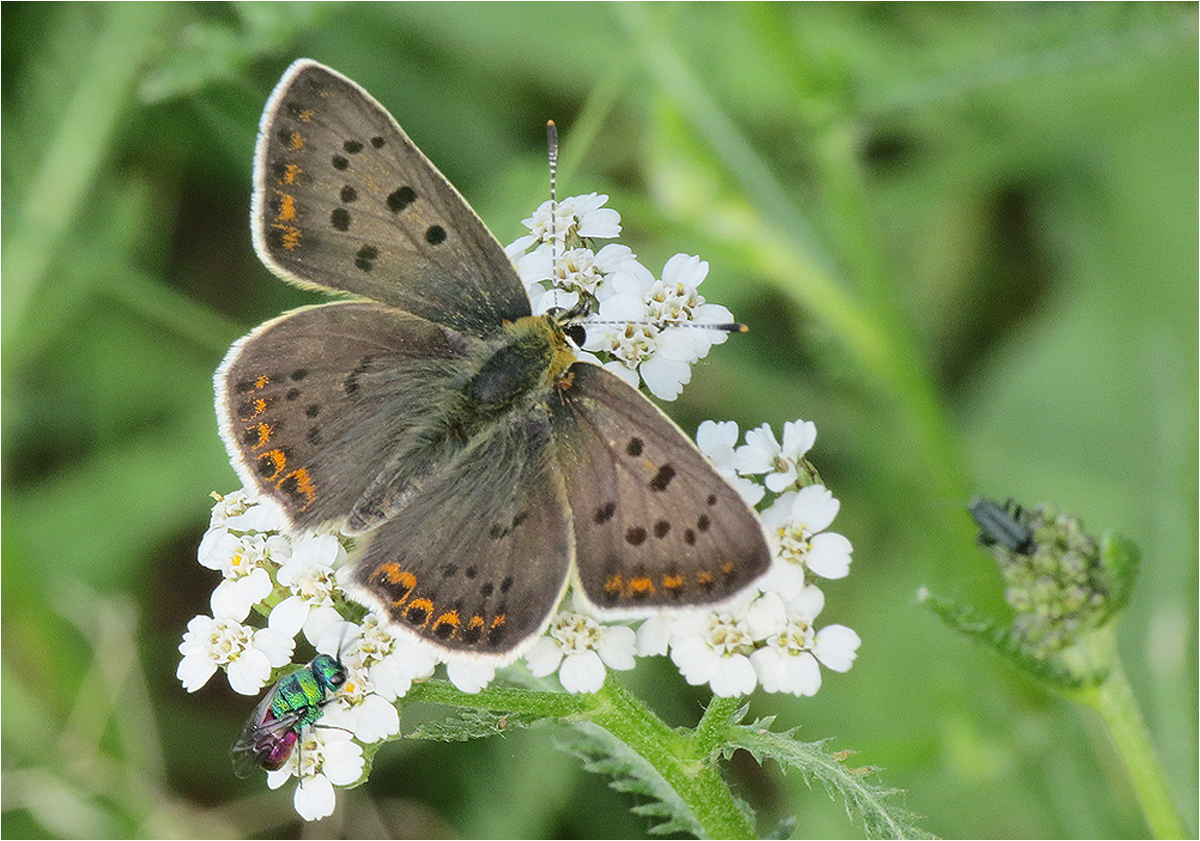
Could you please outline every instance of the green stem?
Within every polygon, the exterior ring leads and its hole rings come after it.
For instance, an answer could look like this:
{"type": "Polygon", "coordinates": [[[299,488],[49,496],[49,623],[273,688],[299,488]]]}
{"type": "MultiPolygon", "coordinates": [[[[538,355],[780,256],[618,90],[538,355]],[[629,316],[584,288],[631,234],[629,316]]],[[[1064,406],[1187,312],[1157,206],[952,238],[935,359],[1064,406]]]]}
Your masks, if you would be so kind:
{"type": "MultiPolygon", "coordinates": [[[[754,838],[754,830],[739,807],[712,758],[710,749],[703,757],[696,749],[698,741],[694,736],[685,736],[672,730],[610,673],[599,695],[608,702],[608,709],[595,715],[592,720],[615,736],[649,762],[686,805],[708,838],[754,838]]],[[[724,705],[725,699],[714,699],[714,705],[724,705]]]]}
{"type": "Polygon", "coordinates": [[[610,673],[602,689],[593,695],[574,695],[501,687],[487,688],[476,694],[464,694],[445,681],[433,680],[412,687],[404,702],[424,702],[474,709],[525,713],[569,721],[590,721],[606,730],[649,763],[684,803],[707,838],[754,838],[754,830],[719,772],[714,756],[725,726],[743,699],[713,699],[694,736],[672,730],[610,673]]]}
{"type": "Polygon", "coordinates": [[[1173,801],[1151,740],[1150,734],[1123,669],[1110,624],[1090,634],[1086,642],[1094,662],[1105,665],[1106,676],[1101,683],[1071,694],[1078,700],[1096,709],[1104,720],[1114,744],[1126,767],[1137,798],[1155,838],[1185,838],[1184,822],[1173,801]]]}

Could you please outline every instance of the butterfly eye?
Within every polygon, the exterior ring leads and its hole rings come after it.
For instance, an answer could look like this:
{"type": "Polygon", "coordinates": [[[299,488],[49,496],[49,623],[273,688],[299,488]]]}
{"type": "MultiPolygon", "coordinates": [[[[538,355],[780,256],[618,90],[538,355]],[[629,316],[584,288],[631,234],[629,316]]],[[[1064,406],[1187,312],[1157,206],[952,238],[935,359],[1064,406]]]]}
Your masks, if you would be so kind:
{"type": "Polygon", "coordinates": [[[583,325],[577,323],[568,325],[563,329],[568,338],[578,347],[582,347],[586,339],[586,331],[583,325]]]}

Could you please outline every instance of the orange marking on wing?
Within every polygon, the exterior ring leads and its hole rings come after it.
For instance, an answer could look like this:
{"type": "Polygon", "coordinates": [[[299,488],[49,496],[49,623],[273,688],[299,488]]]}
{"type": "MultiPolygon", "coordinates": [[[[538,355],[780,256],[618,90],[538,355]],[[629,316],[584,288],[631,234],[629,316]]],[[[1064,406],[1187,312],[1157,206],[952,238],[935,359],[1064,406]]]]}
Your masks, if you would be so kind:
{"type": "Polygon", "coordinates": [[[300,229],[296,227],[279,224],[274,224],[273,227],[283,232],[282,245],[285,250],[293,250],[299,246],[302,233],[300,229]]]}
{"type": "Polygon", "coordinates": [[[452,629],[456,629],[460,626],[461,622],[458,612],[453,610],[441,614],[434,623],[435,631],[446,625],[450,625],[452,629]]]}
{"type": "Polygon", "coordinates": [[[262,454],[259,458],[260,464],[265,460],[269,461],[274,467],[274,472],[270,477],[266,477],[268,481],[272,481],[283,471],[286,466],[286,456],[281,449],[276,449],[262,454]]]}
{"type": "Polygon", "coordinates": [[[260,390],[270,383],[270,377],[266,375],[260,375],[255,379],[255,383],[254,387],[256,390],[260,390]]]}
{"type": "Polygon", "coordinates": [[[493,620],[490,627],[492,630],[506,625],[506,614],[500,613],[493,620]]]}
{"type": "Polygon", "coordinates": [[[375,571],[376,575],[384,574],[391,583],[400,583],[404,584],[410,588],[414,588],[416,584],[416,579],[413,574],[405,570],[398,564],[394,562],[386,562],[377,566],[375,571]]]}
{"type": "Polygon", "coordinates": [[[409,621],[422,627],[428,625],[429,619],[432,614],[434,605],[431,600],[425,598],[414,600],[405,615],[409,621]],[[423,619],[419,624],[412,617],[418,610],[425,615],[423,619]]]}
{"type": "Polygon", "coordinates": [[[268,444],[274,429],[273,425],[266,423],[257,423],[258,442],[253,449],[258,449],[268,444]]]}
{"type": "Polygon", "coordinates": [[[697,582],[703,585],[711,584],[713,580],[712,574],[706,571],[701,571],[696,574],[697,582]]]}
{"type": "Polygon", "coordinates": [[[303,168],[296,164],[288,164],[285,169],[284,175],[281,181],[285,184],[293,184],[299,175],[303,173],[303,168]]]}
{"type": "Polygon", "coordinates": [[[644,576],[630,579],[629,586],[629,594],[631,597],[653,595],[657,592],[651,578],[644,576]]]}
{"type": "Polygon", "coordinates": [[[303,122],[310,122],[312,117],[314,113],[314,109],[304,109],[298,114],[297,119],[303,122]]]}
{"type": "Polygon", "coordinates": [[[682,575],[668,575],[664,574],[662,578],[662,585],[664,589],[671,590],[678,590],[683,588],[684,584],[684,579],[682,575]]]}
{"type": "Polygon", "coordinates": [[[295,487],[289,490],[292,494],[304,496],[306,501],[301,510],[306,510],[317,498],[316,488],[310,476],[305,468],[301,468],[290,473],[276,485],[280,486],[289,479],[295,479],[295,487]]]}
{"type": "Polygon", "coordinates": [[[294,151],[299,151],[304,148],[305,142],[303,135],[299,132],[293,132],[289,139],[289,146],[294,151]]]}
{"type": "Polygon", "coordinates": [[[485,626],[485,621],[483,617],[477,614],[471,618],[468,624],[468,630],[481,629],[485,626]]]}
{"type": "Polygon", "coordinates": [[[607,593],[621,593],[623,586],[622,576],[619,574],[615,574],[605,581],[604,588],[607,593]]]}
{"type": "Polygon", "coordinates": [[[295,199],[293,195],[276,190],[276,193],[280,200],[280,205],[279,210],[276,216],[276,221],[280,223],[294,221],[296,216],[295,199]]]}
{"type": "Polygon", "coordinates": [[[728,574],[732,573],[734,570],[734,564],[730,561],[726,561],[720,568],[723,573],[728,574]]]}

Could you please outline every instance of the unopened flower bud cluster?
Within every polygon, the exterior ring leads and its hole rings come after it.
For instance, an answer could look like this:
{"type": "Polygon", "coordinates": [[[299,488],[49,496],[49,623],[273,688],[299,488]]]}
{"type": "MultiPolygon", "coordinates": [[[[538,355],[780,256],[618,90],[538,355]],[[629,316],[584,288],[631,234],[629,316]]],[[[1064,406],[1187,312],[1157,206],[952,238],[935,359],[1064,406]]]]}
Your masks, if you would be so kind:
{"type": "Polygon", "coordinates": [[[1030,647],[1035,656],[1045,657],[1071,644],[1082,629],[1099,624],[1107,614],[1106,606],[1111,588],[1100,560],[1100,549],[1095,539],[1085,531],[1077,518],[1042,507],[1017,512],[1017,519],[1032,531],[1035,550],[1027,555],[1010,552],[999,546],[994,548],[1006,583],[1005,598],[1017,613],[1013,629],[1030,647]]]}

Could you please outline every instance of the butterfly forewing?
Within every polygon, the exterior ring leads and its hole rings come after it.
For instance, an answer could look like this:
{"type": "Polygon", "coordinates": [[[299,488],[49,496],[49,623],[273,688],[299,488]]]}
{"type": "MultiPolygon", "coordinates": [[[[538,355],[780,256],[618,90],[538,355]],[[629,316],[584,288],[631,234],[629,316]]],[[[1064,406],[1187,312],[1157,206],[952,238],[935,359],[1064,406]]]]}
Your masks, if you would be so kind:
{"type": "Polygon", "coordinates": [[[566,585],[572,554],[572,536],[561,476],[552,456],[549,423],[543,408],[537,407],[499,419],[486,435],[476,436],[450,463],[432,472],[409,503],[371,534],[365,556],[355,565],[354,584],[359,596],[379,608],[394,622],[441,648],[503,663],[516,658],[545,626],[566,585]]]}
{"type": "Polygon", "coordinates": [[[711,604],[731,597],[768,569],[770,556],[761,522],[732,486],[721,477],[676,425],[635,389],[597,365],[576,362],[552,400],[554,432],[574,520],[577,576],[587,599],[598,608],[634,612],[649,608],[711,604]]]}
{"type": "Polygon", "coordinates": [[[279,502],[293,523],[304,527],[343,520],[404,441],[430,414],[462,365],[463,341],[436,325],[381,304],[349,302],[302,309],[268,322],[233,346],[217,375],[217,412],[228,451],[244,482],[279,502]]]}
{"type": "Polygon", "coordinates": [[[352,80],[314,62],[302,60],[292,64],[268,101],[261,123],[255,162],[252,231],[258,255],[268,266],[292,282],[354,293],[390,304],[455,329],[481,336],[496,333],[505,319],[512,320],[531,313],[527,295],[503,249],[458,192],[424,156],[385,109],[352,80]]]}

